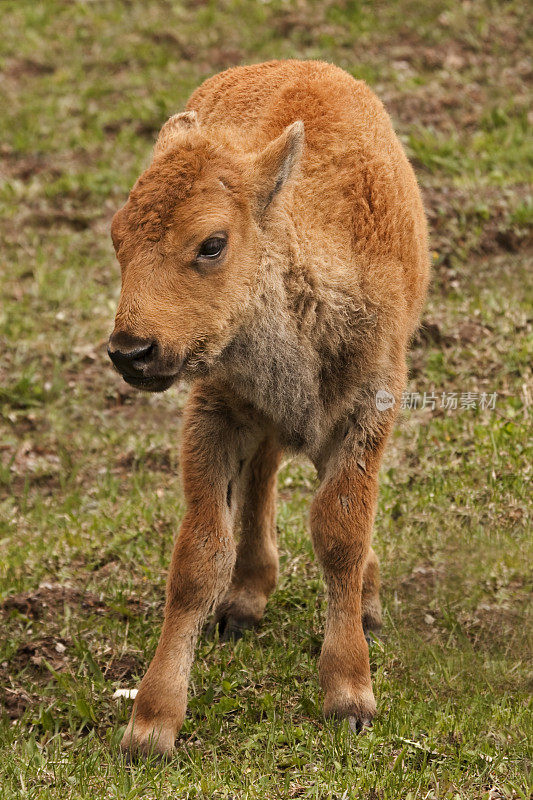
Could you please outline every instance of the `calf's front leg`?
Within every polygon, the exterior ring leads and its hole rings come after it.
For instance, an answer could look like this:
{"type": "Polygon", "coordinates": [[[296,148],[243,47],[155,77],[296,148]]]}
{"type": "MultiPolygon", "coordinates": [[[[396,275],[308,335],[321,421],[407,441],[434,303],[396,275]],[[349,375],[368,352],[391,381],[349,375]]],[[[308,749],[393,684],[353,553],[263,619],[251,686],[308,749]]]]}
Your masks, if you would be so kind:
{"type": "Polygon", "coordinates": [[[193,392],[185,418],[182,452],[184,488],[188,508],[175,543],[167,584],[167,595],[163,627],[154,657],[140,685],[130,720],[120,746],[128,753],[170,753],[186,712],[189,676],[199,631],[203,621],[229,586],[235,559],[233,528],[235,513],[231,487],[247,445],[247,426],[233,424],[232,413],[215,393],[204,387],[193,392]]]}

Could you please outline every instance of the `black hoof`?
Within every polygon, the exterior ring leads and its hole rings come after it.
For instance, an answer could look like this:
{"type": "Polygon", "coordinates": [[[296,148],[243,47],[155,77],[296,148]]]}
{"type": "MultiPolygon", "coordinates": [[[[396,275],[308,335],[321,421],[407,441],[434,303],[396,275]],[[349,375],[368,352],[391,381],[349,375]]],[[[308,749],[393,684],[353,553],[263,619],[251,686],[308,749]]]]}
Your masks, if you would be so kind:
{"type": "Polygon", "coordinates": [[[174,757],[174,753],[160,753],[153,749],[146,753],[140,750],[135,749],[133,750],[129,748],[125,749],[121,748],[121,754],[123,762],[126,766],[135,766],[148,763],[159,764],[166,764],[172,761],[174,757]]]}
{"type": "Polygon", "coordinates": [[[382,628],[382,623],[381,619],[375,617],[369,614],[363,614],[362,621],[362,625],[365,636],[368,642],[368,638],[371,634],[376,639],[378,639],[382,628]]]}
{"type": "Polygon", "coordinates": [[[365,637],[369,650],[382,640],[380,634],[381,630],[381,626],[376,626],[368,625],[363,624],[363,630],[365,637]]]}
{"type": "Polygon", "coordinates": [[[207,631],[208,635],[214,636],[217,625],[218,627],[220,641],[236,641],[243,637],[245,631],[255,627],[255,621],[247,618],[237,618],[229,614],[223,615],[208,626],[207,631]]]}
{"type": "Polygon", "coordinates": [[[368,732],[372,726],[372,721],[370,718],[366,718],[360,719],[355,716],[351,715],[347,717],[348,726],[350,730],[353,734],[358,735],[368,732]]]}

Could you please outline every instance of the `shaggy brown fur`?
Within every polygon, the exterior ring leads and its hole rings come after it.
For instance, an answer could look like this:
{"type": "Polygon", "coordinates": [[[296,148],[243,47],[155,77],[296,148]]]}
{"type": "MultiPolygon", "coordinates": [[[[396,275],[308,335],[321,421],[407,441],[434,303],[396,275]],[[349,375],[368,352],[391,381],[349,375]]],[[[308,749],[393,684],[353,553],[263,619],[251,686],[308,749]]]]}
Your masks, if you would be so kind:
{"type": "Polygon", "coordinates": [[[208,80],[191,96],[186,111],[171,118],[161,130],[151,166],[137,181],[126,204],[113,219],[112,236],[122,270],[122,290],[109,354],[130,384],[149,390],[164,390],[178,377],[194,382],[186,411],[182,448],[183,481],[188,508],[175,544],[168,582],[164,624],[155,656],[142,682],[123,741],[125,750],[170,752],[185,715],[188,678],[199,628],[211,609],[226,635],[259,622],[278,575],[275,523],[276,476],[283,450],[305,453],[316,466],[321,483],[311,509],[311,535],[328,586],[328,614],[319,670],[326,714],[349,718],[355,727],[369,723],[375,712],[365,631],[381,625],[378,561],[370,546],[380,462],[406,380],[405,349],[418,320],[428,281],[428,248],[425,218],[416,180],[382,104],[364,83],[326,63],[285,61],[231,69],[208,80]],[[384,411],[376,407],[376,392],[390,391],[396,402],[384,411]]]}

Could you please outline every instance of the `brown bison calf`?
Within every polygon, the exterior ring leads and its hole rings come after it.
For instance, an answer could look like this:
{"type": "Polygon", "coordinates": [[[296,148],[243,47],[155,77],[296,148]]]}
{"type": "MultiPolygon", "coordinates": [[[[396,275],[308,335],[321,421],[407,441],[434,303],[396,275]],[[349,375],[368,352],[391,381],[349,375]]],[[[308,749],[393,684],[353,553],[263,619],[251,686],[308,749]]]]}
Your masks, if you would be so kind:
{"type": "Polygon", "coordinates": [[[321,482],[311,509],[311,535],[328,589],[328,613],[319,668],[326,716],[347,717],[354,729],[369,723],[375,712],[365,631],[380,626],[379,569],[371,544],[380,462],[406,380],[406,348],[417,323],[428,281],[428,249],[425,217],[415,177],[383,107],[365,83],[326,63],[289,61],[234,68],[207,80],[190,98],[186,111],[169,118],[160,132],[151,166],[141,175],[112,224],[112,237],[122,272],[122,289],[108,355],[128,383],[143,390],[163,391],[180,377],[193,383],[185,415],[181,460],[187,511],[176,539],[168,581],[165,617],[157,651],[142,682],[122,744],[127,751],[169,753],[185,717],[189,674],[200,625],[213,609],[223,635],[235,634],[259,622],[278,576],[275,516],[276,476],[283,451],[306,454],[315,465],[321,482]]]}

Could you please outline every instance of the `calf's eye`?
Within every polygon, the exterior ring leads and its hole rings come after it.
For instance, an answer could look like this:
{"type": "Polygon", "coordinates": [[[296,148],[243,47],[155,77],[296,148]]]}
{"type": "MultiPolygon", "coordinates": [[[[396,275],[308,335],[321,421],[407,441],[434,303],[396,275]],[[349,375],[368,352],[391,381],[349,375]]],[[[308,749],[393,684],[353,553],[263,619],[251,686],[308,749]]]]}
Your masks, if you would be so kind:
{"type": "Polygon", "coordinates": [[[207,238],[201,245],[198,254],[199,259],[215,260],[221,256],[226,246],[226,238],[221,236],[207,238]]]}

